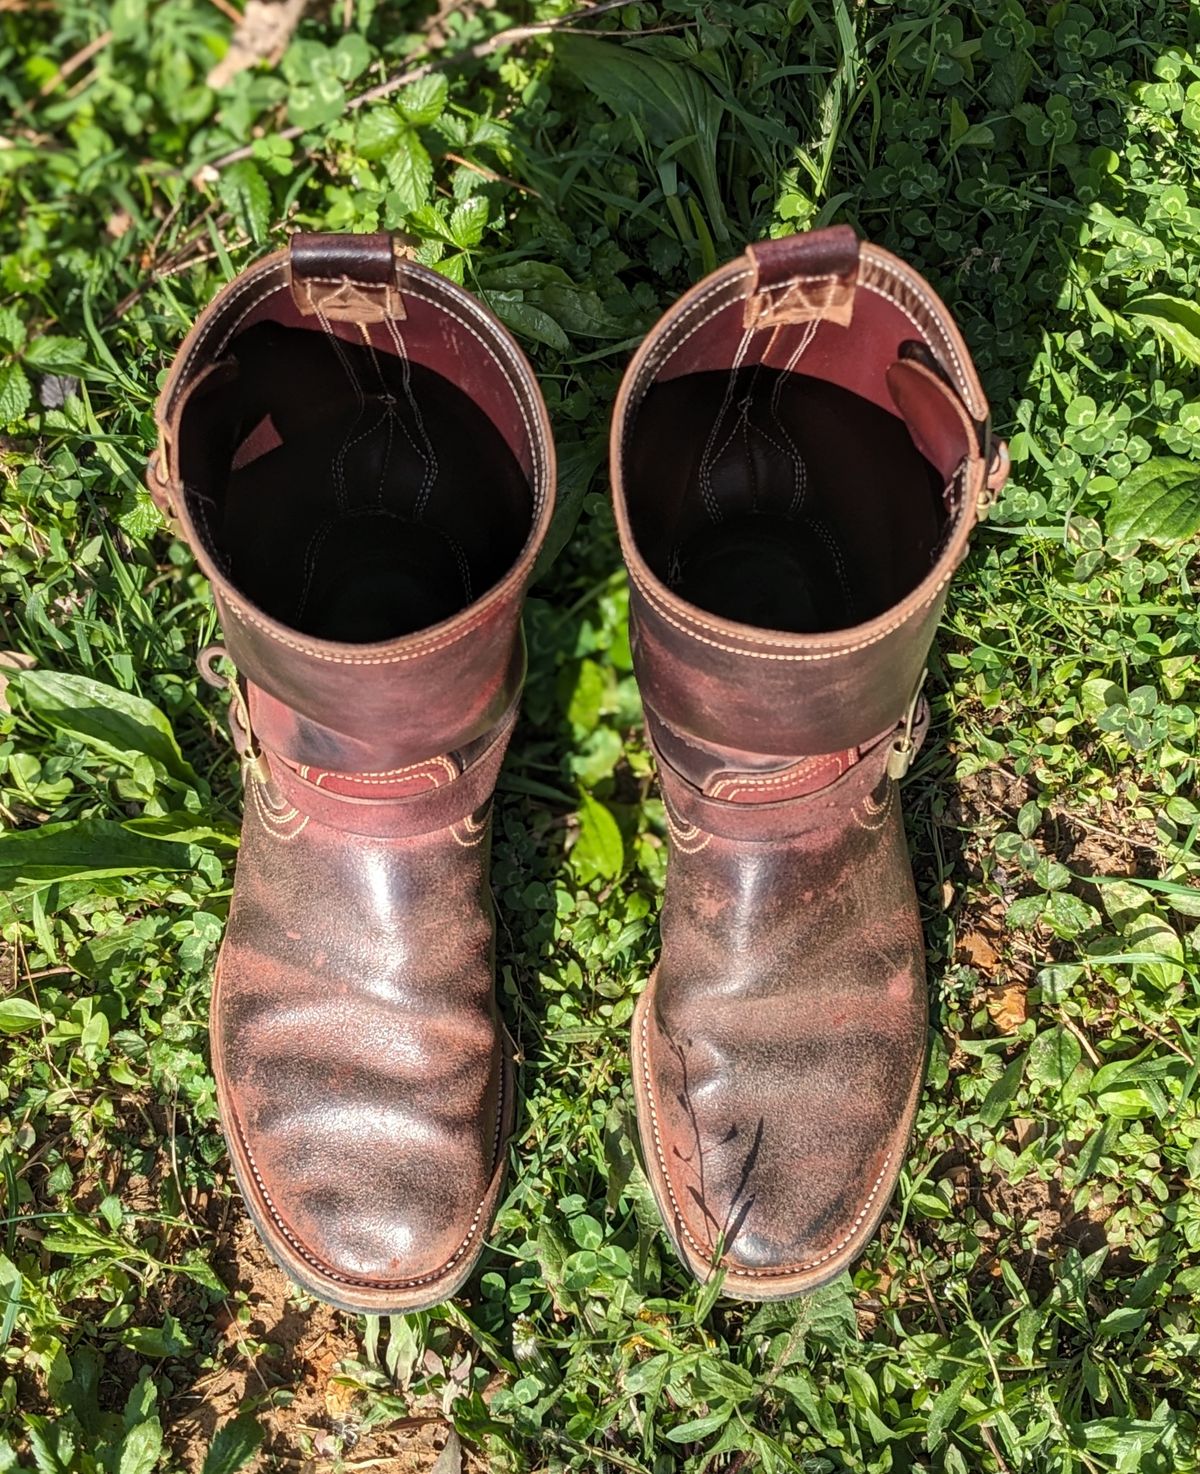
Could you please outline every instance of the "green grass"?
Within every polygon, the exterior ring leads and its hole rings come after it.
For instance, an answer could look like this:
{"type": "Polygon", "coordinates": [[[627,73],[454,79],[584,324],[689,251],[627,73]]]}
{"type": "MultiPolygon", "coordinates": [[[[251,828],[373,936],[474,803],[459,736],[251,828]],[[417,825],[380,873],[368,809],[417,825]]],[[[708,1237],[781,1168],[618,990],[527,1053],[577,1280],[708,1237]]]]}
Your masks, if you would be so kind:
{"type": "Polygon", "coordinates": [[[204,85],[232,27],[210,0],[69,0],[51,9],[31,0],[0,9],[0,672],[10,674],[0,725],[0,1472],[137,1474],[176,1468],[430,1466],[451,1421],[478,1469],[1082,1471],[1194,1470],[1200,1397],[1200,913],[1196,736],[1200,401],[1200,11],[1177,0],[1043,6],[927,0],[739,5],[688,0],[629,6],[584,24],[604,41],[562,34],[464,56],[506,26],[554,19],[566,4],[448,10],[356,0],[311,12],[280,64],[243,73],[218,97],[204,85]],[[219,1135],[206,1054],[207,985],[228,902],[241,795],[216,696],[197,681],[193,659],[217,628],[205,584],[140,487],[157,385],[187,326],[221,283],[284,235],[288,227],[409,230],[425,258],[487,296],[534,356],[560,441],[561,511],[528,611],[532,677],[501,787],[494,872],[502,997],[524,1061],[510,1191],[481,1272],[455,1305],[383,1324],[341,1317],[285,1292],[246,1234],[219,1135]],[[959,315],[1014,456],[1014,479],[958,577],[933,667],[934,730],[905,792],[933,982],[930,1074],[900,1194],[855,1272],[806,1302],[753,1309],[700,1292],[674,1262],[636,1162],[625,1042],[634,999],[653,965],[666,838],[641,729],[604,468],[607,413],[629,350],[677,292],[748,239],[841,218],[922,266],[959,315]],[[421,60],[430,41],[451,65],[370,108],[346,100],[421,60]],[[59,80],[58,69],[109,30],[112,37],[59,80]]]}

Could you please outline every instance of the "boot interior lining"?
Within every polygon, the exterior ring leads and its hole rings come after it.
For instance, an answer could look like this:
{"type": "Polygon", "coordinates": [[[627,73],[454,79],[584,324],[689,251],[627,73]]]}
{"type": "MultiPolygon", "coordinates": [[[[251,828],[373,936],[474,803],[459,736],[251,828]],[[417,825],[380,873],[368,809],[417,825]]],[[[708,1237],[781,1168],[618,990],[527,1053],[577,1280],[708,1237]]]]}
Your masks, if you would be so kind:
{"type": "Polygon", "coordinates": [[[186,495],[210,551],[237,590],[267,614],[303,634],[344,642],[378,642],[416,631],[449,618],[486,592],[509,571],[527,541],[535,512],[529,480],[499,430],[470,397],[433,369],[375,347],[343,341],[318,331],[261,321],[238,334],[224,359],[190,397],[181,422],[180,462],[190,468],[186,495]]]}
{"type": "Polygon", "coordinates": [[[785,632],[830,632],[855,626],[884,612],[912,591],[931,570],[949,531],[944,478],[916,447],[902,419],[844,387],[802,374],[755,365],[728,372],[711,369],[653,383],[636,409],[627,439],[629,512],[638,547],[655,575],[682,598],[710,613],[750,625],[785,632]]]}

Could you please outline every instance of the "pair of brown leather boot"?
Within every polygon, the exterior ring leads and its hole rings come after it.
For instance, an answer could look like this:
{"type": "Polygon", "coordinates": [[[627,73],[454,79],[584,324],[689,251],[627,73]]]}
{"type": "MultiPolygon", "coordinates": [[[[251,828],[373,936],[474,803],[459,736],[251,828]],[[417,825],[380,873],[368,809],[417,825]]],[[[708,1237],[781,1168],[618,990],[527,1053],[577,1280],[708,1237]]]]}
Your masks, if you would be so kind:
{"type": "MultiPolygon", "coordinates": [[[[346,1310],[398,1313],[453,1295],[477,1261],[501,1192],[515,1093],[511,1051],[495,1000],[488,867],[490,805],[524,680],[521,602],[554,505],[554,452],[546,409],[527,359],[471,294],[399,254],[388,236],[299,235],[220,292],[184,343],[161,396],[149,486],[210,577],[233,664],[231,720],[247,788],[242,848],[212,999],[212,1058],[231,1159],[251,1213],[271,1251],[297,1283],[346,1310]]],[[[611,454],[617,518],[632,587],[632,643],[672,839],[659,966],[639,1005],[633,1032],[633,1074],[646,1170],[679,1255],[700,1279],[724,1267],[726,1292],[757,1300],[801,1293],[840,1272],[865,1246],[895,1185],[920,1086],[926,1017],[922,938],[896,789],[925,730],[921,675],[949,580],[1006,468],[966,346],[942,303],[911,268],[842,227],[756,245],[693,289],[661,320],[629,366],[614,413],[611,454]]]]}

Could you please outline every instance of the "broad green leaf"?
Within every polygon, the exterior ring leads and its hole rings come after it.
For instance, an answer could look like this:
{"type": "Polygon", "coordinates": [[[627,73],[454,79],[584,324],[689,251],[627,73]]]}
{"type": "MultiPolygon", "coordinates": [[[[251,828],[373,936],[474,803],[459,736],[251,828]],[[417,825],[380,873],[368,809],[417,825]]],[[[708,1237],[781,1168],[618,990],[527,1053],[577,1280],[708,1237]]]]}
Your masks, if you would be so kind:
{"type": "Polygon", "coordinates": [[[1200,364],[1200,310],[1195,303],[1181,298],[1156,294],[1142,297],[1127,305],[1125,310],[1128,316],[1145,324],[1184,361],[1193,364],[1200,364]]]}
{"type": "Polygon", "coordinates": [[[433,178],[433,166],[429,155],[417,134],[410,126],[399,131],[391,151],[383,158],[384,166],[394,193],[394,203],[400,214],[406,214],[427,202],[433,178]]]}
{"type": "Polygon", "coordinates": [[[0,426],[8,425],[24,416],[32,399],[32,392],[27,376],[19,363],[12,360],[0,364],[0,426]]]}
{"type": "Polygon", "coordinates": [[[624,862],[624,845],[618,825],[609,810],[581,789],[581,804],[579,812],[580,830],[579,837],[571,852],[572,861],[581,881],[586,884],[595,879],[614,880],[620,876],[624,862]]]}
{"type": "Polygon", "coordinates": [[[357,151],[366,160],[375,161],[385,158],[397,146],[397,142],[407,130],[407,125],[392,106],[381,105],[368,109],[358,122],[355,136],[357,151]]]}
{"type": "Polygon", "coordinates": [[[193,1344],[190,1338],[184,1333],[175,1317],[168,1312],[162,1326],[140,1326],[127,1328],[121,1334],[121,1342],[143,1357],[154,1360],[177,1357],[192,1349],[193,1344]]]}
{"type": "Polygon", "coordinates": [[[17,997],[0,999],[0,1032],[13,1034],[39,1026],[43,1018],[42,1011],[30,1000],[17,997]]]}
{"type": "Polygon", "coordinates": [[[479,243],[487,223],[489,212],[487,200],[479,196],[464,201],[455,207],[450,218],[449,229],[455,244],[464,249],[469,249],[479,243]]]}
{"type": "Polygon", "coordinates": [[[669,1440],[676,1443],[697,1442],[707,1438],[726,1424],[732,1415],[732,1409],[726,1406],[708,1414],[688,1421],[667,1431],[666,1436],[669,1440]]]}
{"type": "Polygon", "coordinates": [[[961,1407],[963,1394],[976,1376],[975,1368],[969,1368],[957,1375],[935,1400],[929,1413],[926,1429],[926,1447],[932,1451],[942,1442],[945,1430],[961,1407]]]}
{"type": "Polygon", "coordinates": [[[432,73],[412,83],[400,92],[397,102],[400,111],[410,124],[417,126],[427,126],[437,121],[444,111],[448,95],[448,80],[443,73],[432,73]]]}
{"type": "Polygon", "coordinates": [[[235,1474],[249,1463],[262,1444],[262,1425],[252,1412],[241,1412],[237,1417],[223,1423],[214,1435],[203,1462],[202,1474],[235,1474]]]}
{"type": "Polygon", "coordinates": [[[116,517],[118,523],[131,539],[144,541],[161,528],[163,519],[162,514],[144,488],[136,487],[126,492],[116,517]]]}
{"type": "Polygon", "coordinates": [[[365,38],[356,31],[349,31],[340,37],[332,50],[331,57],[333,70],[340,80],[345,83],[352,82],[365,71],[370,64],[372,56],[371,47],[365,38]]]}
{"type": "Polygon", "coordinates": [[[122,1443],[117,1466],[117,1474],[151,1474],[162,1451],[163,1439],[161,1423],[156,1415],[137,1424],[127,1432],[122,1443]]]}
{"type": "Polygon", "coordinates": [[[117,876],[143,872],[165,872],[191,869],[195,862],[193,849],[188,845],[162,841],[131,833],[119,823],[99,818],[90,818],[0,834],[0,890],[20,881],[56,881],[72,878],[117,876]]]}
{"type": "Polygon", "coordinates": [[[86,344],[80,339],[50,335],[35,337],[29,344],[23,355],[23,361],[28,367],[47,372],[77,372],[86,356],[86,344]]]}
{"type": "MultiPolygon", "coordinates": [[[[128,1393],[123,1412],[123,1421],[125,1429],[129,1431],[152,1416],[157,1403],[157,1388],[148,1369],[143,1369],[141,1376],[128,1393]]],[[[72,1226],[79,1228],[78,1221],[74,1219],[72,1226]]]]}
{"type": "Polygon", "coordinates": [[[598,1249],[603,1242],[604,1236],[603,1227],[595,1217],[584,1212],[572,1218],[569,1225],[572,1238],[581,1249],[598,1249]]]}
{"type": "Polygon", "coordinates": [[[1058,890],[1047,897],[1044,919],[1060,937],[1068,939],[1076,937],[1096,924],[1099,914],[1084,901],[1069,892],[1058,890]]]}
{"type": "Polygon", "coordinates": [[[936,1192],[919,1190],[914,1193],[909,1201],[914,1210],[924,1217],[940,1220],[948,1218],[952,1211],[950,1204],[936,1192]]]}
{"type": "Polygon", "coordinates": [[[1177,932],[1168,924],[1152,912],[1145,912],[1129,924],[1123,939],[1130,952],[1153,953],[1161,956],[1162,962],[1138,963],[1138,970],[1161,988],[1176,987],[1183,979],[1185,955],[1182,942],[1177,932]]]}
{"type": "Polygon", "coordinates": [[[545,310],[525,300],[521,294],[490,292],[486,295],[488,303],[504,323],[519,336],[548,346],[561,352],[566,352],[569,347],[569,339],[557,321],[545,310]]]}
{"type": "Polygon", "coordinates": [[[282,69],[291,85],[288,91],[288,114],[291,122],[302,129],[315,128],[340,116],[345,106],[346,96],[340,72],[346,65],[346,60],[337,56],[333,50],[316,41],[302,40],[293,43],[284,58],[282,69]]]}
{"type": "Polygon", "coordinates": [[[610,314],[596,291],[578,285],[560,268],[549,263],[524,261],[486,273],[482,283],[490,297],[506,294],[510,300],[520,300],[546,311],[567,333],[603,339],[624,338],[629,326],[610,314]]]}
{"type": "Polygon", "coordinates": [[[30,1415],[24,1421],[24,1429],[38,1474],[68,1474],[72,1470],[75,1441],[63,1422],[56,1423],[41,1415],[30,1415]]]}
{"type": "Polygon", "coordinates": [[[1030,1046],[1027,1056],[1027,1072],[1030,1082],[1035,1086],[1061,1090],[1081,1061],[1081,1047],[1079,1041],[1071,1031],[1060,1025],[1039,1034],[1030,1046]]]}
{"type": "Polygon", "coordinates": [[[1108,508],[1105,525],[1109,536],[1121,539],[1173,542],[1192,536],[1200,527],[1200,463],[1179,457],[1158,457],[1138,465],[1119,483],[1108,508]]]}
{"type": "Polygon", "coordinates": [[[239,842],[239,831],[237,826],[214,815],[204,817],[185,811],[177,811],[165,815],[145,816],[122,821],[122,827],[132,833],[148,836],[158,840],[174,840],[188,844],[216,844],[236,846],[239,842]]]}
{"type": "Polygon", "coordinates": [[[217,190],[221,201],[233,216],[235,221],[255,243],[261,243],[266,237],[269,229],[271,210],[270,190],[258,167],[250,160],[244,159],[227,167],[219,176],[217,190]]]}
{"type": "Polygon", "coordinates": [[[130,768],[138,755],[144,755],[159,763],[169,775],[190,786],[198,782],[195,773],[183,757],[167,717],[149,701],[82,675],[39,670],[19,672],[9,677],[9,692],[17,691],[26,710],[51,727],[67,734],[130,768]]]}
{"type": "Polygon", "coordinates": [[[989,1089],[979,1109],[979,1116],[984,1125],[994,1129],[1004,1117],[1008,1107],[1020,1086],[1027,1056],[1019,1056],[1007,1066],[999,1079],[989,1089]]]}
{"type": "Polygon", "coordinates": [[[21,351],[27,341],[27,329],[23,320],[13,306],[0,306],[0,350],[16,353],[21,351]]]}

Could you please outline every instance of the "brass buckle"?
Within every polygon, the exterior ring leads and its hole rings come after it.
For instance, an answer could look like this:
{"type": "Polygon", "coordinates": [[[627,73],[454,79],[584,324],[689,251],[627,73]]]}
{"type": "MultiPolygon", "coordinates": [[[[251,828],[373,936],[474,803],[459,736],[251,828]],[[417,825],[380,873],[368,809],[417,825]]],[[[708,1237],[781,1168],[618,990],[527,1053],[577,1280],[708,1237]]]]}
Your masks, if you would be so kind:
{"type": "Polygon", "coordinates": [[[271,771],[264,753],[258,745],[254,734],[242,680],[225,647],[218,643],[203,648],[197,660],[198,669],[205,682],[216,689],[226,689],[229,693],[235,747],[238,751],[243,767],[243,778],[247,774],[261,784],[270,783],[271,771]],[[223,676],[214,668],[218,660],[226,660],[233,672],[232,678],[223,676]],[[245,743],[238,742],[238,727],[245,743]]]}
{"type": "Polygon", "coordinates": [[[923,671],[905,712],[900,735],[894,739],[888,756],[887,769],[888,776],[895,781],[907,775],[916,751],[913,739],[913,733],[924,684],[928,673],[927,669],[923,671]]]}

